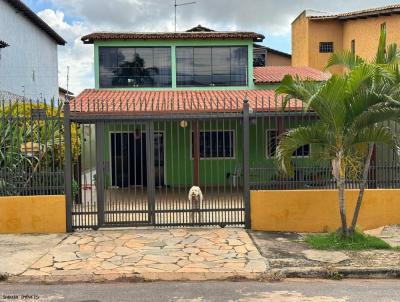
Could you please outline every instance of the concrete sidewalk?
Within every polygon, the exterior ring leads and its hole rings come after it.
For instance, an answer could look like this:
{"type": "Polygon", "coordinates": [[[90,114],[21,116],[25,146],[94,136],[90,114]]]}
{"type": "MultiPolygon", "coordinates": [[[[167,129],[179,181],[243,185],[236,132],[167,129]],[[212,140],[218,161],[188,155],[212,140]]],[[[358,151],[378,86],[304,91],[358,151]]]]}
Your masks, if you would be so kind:
{"type": "MultiPolygon", "coordinates": [[[[400,278],[400,250],[334,251],[321,251],[310,249],[304,241],[304,234],[288,233],[254,232],[238,228],[206,228],[198,229],[178,228],[176,229],[136,229],[88,231],[69,234],[37,235],[0,235],[0,279],[6,279],[10,282],[43,283],[123,281],[170,280],[230,280],[234,279],[271,280],[278,280],[286,277],[311,278],[400,278]]],[[[400,245],[400,229],[397,225],[373,231],[374,235],[379,236],[395,245],[400,245]]]]}
{"type": "Polygon", "coordinates": [[[56,237],[62,240],[49,249],[42,249],[43,256],[20,260],[27,264],[23,271],[12,271],[7,280],[14,282],[92,282],[122,280],[216,280],[236,278],[256,279],[265,274],[268,268],[268,262],[260,254],[245,230],[241,229],[227,228],[223,229],[174,229],[164,230],[144,229],[79,232],[63,237],[56,237]]]}

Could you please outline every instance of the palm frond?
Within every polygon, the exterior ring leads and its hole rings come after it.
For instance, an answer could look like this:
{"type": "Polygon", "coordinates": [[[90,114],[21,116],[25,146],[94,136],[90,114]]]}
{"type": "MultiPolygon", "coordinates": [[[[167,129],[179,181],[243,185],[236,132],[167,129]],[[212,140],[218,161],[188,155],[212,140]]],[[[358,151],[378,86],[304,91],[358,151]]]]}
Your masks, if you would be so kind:
{"type": "Polygon", "coordinates": [[[293,168],[291,160],[293,153],[299,148],[309,144],[318,144],[322,146],[328,145],[328,138],[327,133],[324,129],[323,124],[319,123],[315,123],[315,124],[307,126],[300,127],[290,130],[280,137],[280,141],[277,148],[276,155],[277,161],[281,171],[289,175],[293,174],[293,168]]]}
{"type": "Polygon", "coordinates": [[[356,55],[349,51],[345,51],[340,53],[335,53],[331,55],[325,68],[325,70],[331,67],[340,65],[345,67],[351,70],[359,65],[364,63],[364,60],[360,57],[356,55]]]}

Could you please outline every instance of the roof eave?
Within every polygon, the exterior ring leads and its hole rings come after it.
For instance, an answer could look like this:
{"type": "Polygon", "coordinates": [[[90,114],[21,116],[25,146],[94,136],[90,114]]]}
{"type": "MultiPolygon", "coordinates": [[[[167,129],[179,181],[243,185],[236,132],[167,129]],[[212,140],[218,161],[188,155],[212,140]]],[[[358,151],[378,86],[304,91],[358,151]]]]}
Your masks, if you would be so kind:
{"type": "Polygon", "coordinates": [[[21,1],[19,0],[4,0],[15,9],[23,13],[28,19],[42,30],[48,34],[58,45],[64,46],[67,42],[57,33],[45,22],[26,5],[21,1]]]}

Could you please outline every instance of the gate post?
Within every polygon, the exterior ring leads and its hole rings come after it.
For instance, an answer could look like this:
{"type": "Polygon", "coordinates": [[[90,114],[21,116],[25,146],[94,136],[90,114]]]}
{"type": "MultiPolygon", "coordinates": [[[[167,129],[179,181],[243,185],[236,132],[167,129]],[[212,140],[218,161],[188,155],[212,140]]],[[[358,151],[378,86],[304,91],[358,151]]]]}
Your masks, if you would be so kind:
{"type": "Polygon", "coordinates": [[[147,185],[148,206],[149,214],[149,223],[153,225],[155,224],[155,162],[154,129],[154,122],[149,120],[146,124],[146,153],[147,185]]]}
{"type": "Polygon", "coordinates": [[[70,104],[67,98],[64,104],[64,145],[65,159],[64,166],[65,164],[64,171],[64,179],[66,202],[66,228],[67,232],[73,232],[72,213],[72,202],[73,204],[72,197],[72,159],[71,134],[70,111],[70,104]]]}
{"type": "Polygon", "coordinates": [[[249,141],[250,132],[249,134],[250,129],[249,112],[250,112],[248,100],[245,98],[243,101],[243,125],[242,123],[243,129],[243,194],[245,210],[245,229],[251,229],[250,200],[250,184],[249,155],[249,147],[250,139],[249,141]]]}
{"type": "Polygon", "coordinates": [[[98,219],[97,224],[98,228],[104,224],[104,187],[105,183],[104,179],[104,123],[103,121],[95,122],[96,153],[96,180],[97,202],[97,213],[98,219]]]}

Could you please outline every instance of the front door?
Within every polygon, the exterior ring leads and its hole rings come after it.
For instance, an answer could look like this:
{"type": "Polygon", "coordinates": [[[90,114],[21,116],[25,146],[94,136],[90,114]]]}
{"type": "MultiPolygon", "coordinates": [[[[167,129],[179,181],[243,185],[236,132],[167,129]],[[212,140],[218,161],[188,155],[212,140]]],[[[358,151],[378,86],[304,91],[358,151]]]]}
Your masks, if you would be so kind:
{"type": "MultiPolygon", "coordinates": [[[[145,133],[114,132],[116,133],[111,133],[111,159],[111,184],[113,188],[124,188],[138,186],[147,186],[147,168],[146,145],[146,137],[145,133]]],[[[155,182],[156,186],[164,186],[164,135],[160,132],[156,132],[154,136],[155,156],[155,182]]]]}

